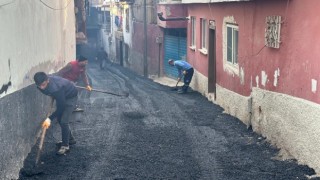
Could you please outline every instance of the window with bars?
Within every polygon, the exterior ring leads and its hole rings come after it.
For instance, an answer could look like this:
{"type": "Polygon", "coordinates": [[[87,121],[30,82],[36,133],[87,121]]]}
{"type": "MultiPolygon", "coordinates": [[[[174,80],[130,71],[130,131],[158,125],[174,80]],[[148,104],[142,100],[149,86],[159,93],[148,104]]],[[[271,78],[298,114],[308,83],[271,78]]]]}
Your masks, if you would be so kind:
{"type": "Polygon", "coordinates": [[[228,62],[234,65],[238,64],[238,29],[239,29],[237,25],[229,24],[227,24],[227,62],[228,62]]]}

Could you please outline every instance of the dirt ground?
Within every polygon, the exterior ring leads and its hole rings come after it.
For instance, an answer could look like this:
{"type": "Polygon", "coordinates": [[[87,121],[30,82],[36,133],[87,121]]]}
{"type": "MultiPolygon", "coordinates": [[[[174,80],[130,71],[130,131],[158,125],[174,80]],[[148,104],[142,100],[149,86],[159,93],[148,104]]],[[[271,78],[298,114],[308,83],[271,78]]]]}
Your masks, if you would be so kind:
{"type": "Polygon", "coordinates": [[[121,97],[94,92],[81,91],[78,104],[86,111],[79,113],[74,113],[74,117],[70,124],[77,142],[71,149],[69,153],[63,156],[56,155],[56,141],[60,140],[60,128],[55,122],[47,133],[39,166],[34,167],[37,146],[34,147],[24,162],[24,167],[20,171],[20,180],[48,179],[57,180],[72,179],[76,180],[84,179],[192,179],[229,180],[267,180],[274,179],[278,180],[307,179],[306,175],[313,175],[314,171],[306,166],[299,165],[294,161],[280,161],[275,159],[279,150],[272,147],[265,139],[249,130],[237,119],[223,112],[222,108],[214,104],[196,92],[191,92],[187,94],[178,94],[167,86],[162,85],[140,76],[116,64],[108,63],[105,70],[100,70],[97,62],[90,60],[88,70],[93,87],[118,93],[129,92],[129,97],[121,97]]]}

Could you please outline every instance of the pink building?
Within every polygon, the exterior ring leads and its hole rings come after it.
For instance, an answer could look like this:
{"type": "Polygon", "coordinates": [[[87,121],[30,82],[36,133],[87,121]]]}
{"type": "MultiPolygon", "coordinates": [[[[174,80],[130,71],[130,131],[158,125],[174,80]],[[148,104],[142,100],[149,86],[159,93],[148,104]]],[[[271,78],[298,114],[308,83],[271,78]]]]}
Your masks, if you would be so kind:
{"type": "MultiPolygon", "coordinates": [[[[167,3],[158,4],[158,11],[162,12],[165,18],[170,18],[172,8],[177,13],[174,17],[188,17],[186,34],[186,60],[192,64],[196,70],[191,87],[206,96],[210,100],[224,108],[225,112],[237,117],[249,127],[266,137],[271,143],[281,149],[282,157],[297,159],[299,163],[308,165],[320,174],[320,141],[318,137],[320,133],[320,101],[318,81],[320,81],[320,65],[319,61],[320,55],[320,41],[317,37],[317,32],[320,28],[320,21],[319,11],[320,1],[316,0],[303,1],[299,0],[262,0],[258,1],[224,0],[209,0],[201,2],[194,0],[183,0],[177,4],[167,3]]],[[[158,21],[158,25],[164,28],[171,25],[158,21]]],[[[176,23],[174,28],[183,28],[183,25],[176,23]]]]}

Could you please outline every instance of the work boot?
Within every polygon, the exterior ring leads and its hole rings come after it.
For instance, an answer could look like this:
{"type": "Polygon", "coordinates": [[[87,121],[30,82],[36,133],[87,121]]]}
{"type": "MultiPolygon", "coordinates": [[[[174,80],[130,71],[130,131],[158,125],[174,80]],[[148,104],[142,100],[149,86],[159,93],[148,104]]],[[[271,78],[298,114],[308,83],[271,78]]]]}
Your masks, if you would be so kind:
{"type": "Polygon", "coordinates": [[[59,150],[57,152],[58,155],[61,155],[66,154],[67,151],[68,153],[69,149],[70,151],[69,146],[61,146],[59,150]]]}
{"type": "MultiPolygon", "coordinates": [[[[73,145],[76,144],[76,140],[74,139],[70,139],[69,141],[69,145],[73,145]]],[[[56,143],[56,146],[60,147],[62,145],[62,141],[60,141],[56,143]]]]}
{"type": "Polygon", "coordinates": [[[83,112],[85,110],[83,109],[82,109],[78,107],[77,107],[72,111],[75,112],[83,112]]]}
{"type": "Polygon", "coordinates": [[[181,89],[180,89],[176,92],[179,94],[183,94],[187,93],[185,90],[181,89]]]}
{"type": "Polygon", "coordinates": [[[187,91],[189,87],[188,85],[183,85],[180,90],[178,90],[179,95],[180,94],[184,94],[188,92],[187,91]]]}

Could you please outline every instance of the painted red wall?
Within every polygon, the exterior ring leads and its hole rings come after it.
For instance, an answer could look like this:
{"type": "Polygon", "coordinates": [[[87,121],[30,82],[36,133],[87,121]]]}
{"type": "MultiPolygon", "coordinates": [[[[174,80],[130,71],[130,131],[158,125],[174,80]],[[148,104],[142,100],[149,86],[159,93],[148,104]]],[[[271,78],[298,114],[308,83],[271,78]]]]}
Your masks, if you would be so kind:
{"type": "MultiPolygon", "coordinates": [[[[311,91],[311,80],[314,79],[320,83],[320,62],[319,64],[320,52],[319,33],[317,33],[320,28],[320,17],[318,13],[320,5],[320,1],[316,0],[309,0],[308,3],[298,0],[268,0],[263,1],[232,3],[191,4],[188,8],[188,12],[190,16],[196,16],[197,20],[197,36],[196,47],[200,48],[200,18],[205,18],[208,20],[215,20],[216,24],[216,50],[217,72],[217,83],[222,86],[233,91],[246,96],[250,95],[251,91],[251,86],[261,88],[302,98],[315,102],[320,103],[319,88],[319,84],[315,93],[311,91]],[[244,69],[244,84],[241,84],[239,76],[233,75],[228,73],[223,70],[223,38],[222,36],[223,18],[227,16],[233,16],[235,21],[239,26],[239,49],[238,54],[239,67],[244,69]],[[279,49],[264,47],[265,25],[265,18],[272,15],[281,15],[283,22],[281,28],[281,44],[279,49]],[[266,72],[268,79],[265,87],[261,83],[261,74],[262,70],[266,72]],[[280,73],[277,86],[273,85],[275,72],[279,67],[280,73]],[[259,86],[256,82],[256,76],[259,76],[259,86]]],[[[208,56],[201,54],[198,50],[194,51],[188,49],[187,58],[199,72],[208,77],[208,56]]],[[[188,26],[188,47],[190,43],[190,27],[191,23],[189,21],[188,26]]]]}
{"type": "MultiPolygon", "coordinates": [[[[159,44],[156,43],[156,37],[163,37],[163,33],[160,28],[157,25],[153,24],[148,24],[147,27],[147,47],[148,67],[148,74],[149,74],[153,75],[158,74],[159,65],[159,44]]],[[[135,61],[141,61],[139,62],[134,62],[136,63],[143,66],[144,58],[143,60],[144,50],[144,38],[145,36],[143,23],[135,22],[133,23],[134,31],[134,32],[132,36],[132,50],[141,55],[142,59],[138,59],[135,61]]],[[[139,72],[142,70],[143,73],[143,67],[136,67],[139,72]]],[[[161,53],[161,49],[163,48],[160,48],[161,53]]]]}

